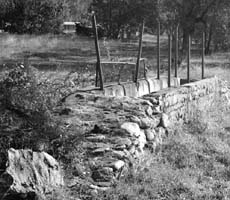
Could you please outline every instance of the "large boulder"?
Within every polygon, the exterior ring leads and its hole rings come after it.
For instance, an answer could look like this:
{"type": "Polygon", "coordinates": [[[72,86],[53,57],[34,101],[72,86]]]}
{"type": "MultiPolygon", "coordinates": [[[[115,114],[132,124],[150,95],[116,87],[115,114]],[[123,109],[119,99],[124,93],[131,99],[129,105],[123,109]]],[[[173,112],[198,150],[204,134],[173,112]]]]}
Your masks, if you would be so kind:
{"type": "MultiPolygon", "coordinates": [[[[53,157],[48,154],[44,152],[34,152],[31,150],[16,150],[12,148],[8,150],[6,168],[5,172],[1,175],[0,180],[1,196],[5,195],[9,197],[9,196],[13,195],[14,196],[18,194],[18,198],[23,195],[28,198],[32,193],[39,196],[43,196],[51,192],[55,189],[57,189],[64,185],[63,176],[61,169],[57,161],[53,157]]],[[[5,199],[10,199],[6,197],[5,199]]],[[[31,200],[33,199],[30,197],[31,200]]]]}

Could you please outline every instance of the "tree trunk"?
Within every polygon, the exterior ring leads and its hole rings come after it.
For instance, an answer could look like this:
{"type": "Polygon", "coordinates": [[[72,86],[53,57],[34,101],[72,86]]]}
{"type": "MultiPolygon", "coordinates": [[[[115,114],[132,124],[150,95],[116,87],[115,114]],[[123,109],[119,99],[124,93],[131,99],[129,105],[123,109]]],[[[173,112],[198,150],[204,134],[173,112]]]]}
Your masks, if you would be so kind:
{"type": "Polygon", "coordinates": [[[188,45],[189,35],[191,34],[187,29],[183,29],[183,33],[182,44],[181,54],[180,52],[179,60],[178,62],[180,63],[187,58],[187,53],[188,45]]]}
{"type": "Polygon", "coordinates": [[[208,31],[208,34],[206,34],[206,38],[205,41],[206,39],[205,51],[205,55],[210,55],[211,53],[211,44],[213,32],[213,24],[211,24],[208,31]],[[207,37],[208,35],[208,39],[207,37]]]}
{"type": "Polygon", "coordinates": [[[188,41],[187,43],[189,37],[189,33],[190,34],[188,30],[184,29],[183,31],[183,35],[182,50],[182,54],[186,54],[187,49],[188,45],[188,41]]]}

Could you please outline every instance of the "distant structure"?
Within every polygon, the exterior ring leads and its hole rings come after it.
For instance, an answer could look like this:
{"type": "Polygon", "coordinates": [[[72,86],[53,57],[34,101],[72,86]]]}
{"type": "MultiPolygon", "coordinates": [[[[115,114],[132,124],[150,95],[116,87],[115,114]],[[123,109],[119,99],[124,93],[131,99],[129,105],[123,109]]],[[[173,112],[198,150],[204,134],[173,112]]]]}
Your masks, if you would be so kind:
{"type": "MultiPolygon", "coordinates": [[[[89,37],[93,36],[93,27],[91,25],[87,25],[80,22],[64,22],[63,25],[63,33],[68,34],[73,34],[75,33],[80,35],[89,36],[89,37]]],[[[105,35],[105,31],[103,27],[102,26],[98,24],[97,26],[98,32],[98,37],[100,38],[104,36],[105,35]]]]}
{"type": "Polygon", "coordinates": [[[76,33],[76,24],[80,24],[80,22],[64,22],[63,25],[63,33],[67,34],[71,34],[76,33]]]}

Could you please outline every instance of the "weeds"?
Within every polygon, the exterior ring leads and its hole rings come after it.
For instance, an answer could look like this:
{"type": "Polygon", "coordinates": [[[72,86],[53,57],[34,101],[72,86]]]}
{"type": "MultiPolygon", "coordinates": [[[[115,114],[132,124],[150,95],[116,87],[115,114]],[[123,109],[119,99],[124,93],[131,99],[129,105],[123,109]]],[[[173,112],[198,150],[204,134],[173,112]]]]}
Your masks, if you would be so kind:
{"type": "Polygon", "coordinates": [[[36,75],[32,68],[25,69],[24,66],[20,65],[9,71],[1,81],[0,86],[0,94],[1,92],[0,101],[0,110],[1,114],[0,119],[0,135],[1,139],[0,146],[1,151],[4,151],[12,147],[17,149],[28,148],[40,151],[44,150],[51,151],[51,141],[54,140],[62,135],[62,129],[59,123],[53,115],[54,110],[59,100],[60,94],[49,91],[53,89],[46,86],[39,84],[36,79],[36,75]]]}
{"type": "Polygon", "coordinates": [[[175,130],[174,134],[170,135],[164,142],[160,151],[156,156],[147,152],[141,162],[134,165],[134,169],[130,170],[125,178],[119,182],[115,188],[106,193],[102,193],[99,199],[108,200],[134,200],[138,199],[171,200],[173,199],[178,200],[203,200],[230,199],[230,170],[229,166],[230,162],[230,145],[229,141],[230,137],[229,133],[221,128],[220,120],[223,119],[223,114],[220,115],[219,111],[220,107],[216,105],[215,109],[209,110],[209,114],[201,112],[197,112],[190,120],[190,122],[175,130]]]}

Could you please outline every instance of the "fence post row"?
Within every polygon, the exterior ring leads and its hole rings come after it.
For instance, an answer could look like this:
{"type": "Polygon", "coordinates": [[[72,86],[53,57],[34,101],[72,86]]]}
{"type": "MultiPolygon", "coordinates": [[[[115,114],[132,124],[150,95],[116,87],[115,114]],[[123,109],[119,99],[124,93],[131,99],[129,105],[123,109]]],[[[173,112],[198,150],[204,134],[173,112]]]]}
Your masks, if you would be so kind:
{"type": "Polygon", "coordinates": [[[171,31],[168,35],[168,87],[171,87],[171,66],[172,52],[172,38],[171,31]]]}
{"type": "Polygon", "coordinates": [[[202,73],[201,78],[204,79],[204,69],[205,65],[204,61],[205,51],[205,33],[203,30],[202,35],[202,73]]]}
{"type": "Polygon", "coordinates": [[[188,39],[187,44],[188,42],[187,47],[187,81],[189,84],[190,80],[190,64],[191,50],[191,37],[189,34],[188,39]]]}
{"type": "Polygon", "coordinates": [[[96,85],[97,87],[98,77],[99,74],[100,82],[100,89],[103,90],[104,88],[104,80],[103,73],[101,65],[100,55],[100,51],[98,39],[98,33],[97,29],[96,20],[95,13],[92,13],[92,23],[94,32],[95,42],[95,46],[97,58],[96,71],[96,85]]]}
{"type": "Polygon", "coordinates": [[[177,79],[178,75],[178,52],[179,48],[178,41],[178,35],[179,25],[176,26],[175,35],[175,76],[177,79]]]}
{"type": "Polygon", "coordinates": [[[158,19],[158,24],[157,28],[158,26],[157,31],[157,79],[160,79],[160,22],[158,19]]]}
{"type": "Polygon", "coordinates": [[[141,56],[142,52],[142,41],[144,29],[144,23],[145,23],[143,19],[142,24],[140,27],[140,31],[139,29],[140,34],[139,39],[139,43],[138,54],[136,66],[135,81],[134,79],[135,83],[137,83],[139,75],[140,61],[141,56]]]}

